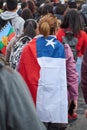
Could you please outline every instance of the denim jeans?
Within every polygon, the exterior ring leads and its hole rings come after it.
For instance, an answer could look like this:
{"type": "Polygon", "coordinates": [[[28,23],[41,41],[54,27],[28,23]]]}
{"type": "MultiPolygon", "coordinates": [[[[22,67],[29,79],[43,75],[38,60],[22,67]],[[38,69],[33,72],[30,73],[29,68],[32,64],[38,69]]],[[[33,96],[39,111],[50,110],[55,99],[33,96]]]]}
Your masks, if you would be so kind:
{"type": "Polygon", "coordinates": [[[80,84],[81,80],[81,68],[83,57],[78,57],[77,60],[76,65],[76,69],[78,73],[78,86],[80,84]]]}

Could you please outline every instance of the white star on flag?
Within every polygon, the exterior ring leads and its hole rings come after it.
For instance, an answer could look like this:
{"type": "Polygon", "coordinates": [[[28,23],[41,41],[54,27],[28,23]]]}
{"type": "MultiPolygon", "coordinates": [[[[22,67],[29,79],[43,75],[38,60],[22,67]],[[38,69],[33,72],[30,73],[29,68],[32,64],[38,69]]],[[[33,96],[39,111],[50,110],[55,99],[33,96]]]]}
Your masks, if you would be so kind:
{"type": "Polygon", "coordinates": [[[50,40],[46,40],[47,42],[47,44],[45,46],[51,45],[54,49],[55,42],[53,42],[54,38],[50,40]]]}

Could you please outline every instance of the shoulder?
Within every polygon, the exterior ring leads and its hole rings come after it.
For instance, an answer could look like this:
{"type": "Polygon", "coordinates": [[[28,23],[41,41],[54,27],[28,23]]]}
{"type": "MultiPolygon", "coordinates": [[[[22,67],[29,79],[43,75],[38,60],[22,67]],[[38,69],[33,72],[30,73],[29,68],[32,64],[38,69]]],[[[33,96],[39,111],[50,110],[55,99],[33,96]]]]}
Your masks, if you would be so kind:
{"type": "Polygon", "coordinates": [[[19,21],[24,23],[25,21],[22,17],[18,16],[14,18],[17,19],[19,21]]]}
{"type": "Polygon", "coordinates": [[[12,24],[16,24],[17,26],[21,26],[20,30],[24,24],[25,20],[21,17],[17,15],[17,16],[12,19],[12,24]]]}
{"type": "Polygon", "coordinates": [[[81,36],[87,36],[87,35],[85,31],[81,30],[81,32],[80,30],[81,36]]]}
{"type": "Polygon", "coordinates": [[[64,29],[60,28],[57,33],[56,36],[58,40],[62,42],[62,36],[66,36],[65,35],[64,29]]]}
{"type": "Polygon", "coordinates": [[[66,54],[66,58],[71,57],[73,57],[73,54],[71,49],[69,45],[68,44],[64,44],[64,46],[66,54]]]}
{"type": "Polygon", "coordinates": [[[25,84],[22,78],[19,73],[12,69],[8,66],[7,65],[3,65],[2,64],[1,62],[0,64],[0,91],[3,85],[5,91],[9,90],[9,92],[11,88],[16,89],[21,87],[18,85],[19,83],[23,86],[22,84],[25,84]],[[2,66],[1,68],[1,64],[2,66]]]}

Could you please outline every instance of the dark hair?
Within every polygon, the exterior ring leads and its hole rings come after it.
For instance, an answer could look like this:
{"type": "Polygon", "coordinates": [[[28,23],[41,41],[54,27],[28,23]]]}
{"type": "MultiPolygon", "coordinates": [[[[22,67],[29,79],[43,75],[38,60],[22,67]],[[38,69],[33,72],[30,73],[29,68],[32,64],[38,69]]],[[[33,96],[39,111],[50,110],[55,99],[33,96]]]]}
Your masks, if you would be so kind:
{"type": "Polygon", "coordinates": [[[4,8],[3,7],[3,0],[0,0],[0,9],[4,8]]]}
{"type": "Polygon", "coordinates": [[[27,7],[27,2],[22,2],[21,5],[21,9],[23,9],[27,7]]]}
{"type": "Polygon", "coordinates": [[[39,7],[46,1],[44,0],[36,0],[36,6],[39,7]]]}
{"type": "Polygon", "coordinates": [[[80,15],[76,10],[72,9],[71,9],[67,11],[64,17],[63,21],[61,25],[61,28],[70,28],[75,35],[76,33],[76,35],[80,34],[81,26],[80,15]]]}
{"type": "Polygon", "coordinates": [[[42,8],[41,13],[41,15],[45,15],[49,13],[52,13],[53,15],[53,6],[49,4],[45,4],[42,8]]]}
{"type": "Polygon", "coordinates": [[[55,8],[55,14],[58,14],[63,15],[66,9],[66,6],[60,3],[58,3],[55,8]]]}
{"type": "Polygon", "coordinates": [[[33,14],[34,14],[36,9],[34,2],[30,0],[27,1],[28,7],[31,11],[32,13],[33,14]]]}
{"type": "Polygon", "coordinates": [[[32,38],[35,36],[36,36],[36,31],[35,30],[37,27],[37,22],[33,19],[27,19],[24,24],[24,34],[21,36],[25,36],[26,35],[32,38]]]}
{"type": "Polygon", "coordinates": [[[30,19],[28,18],[33,18],[33,16],[30,9],[26,8],[24,8],[22,12],[21,17],[25,20],[30,19]]]}
{"type": "Polygon", "coordinates": [[[68,3],[69,8],[77,8],[77,5],[76,0],[69,0],[68,3]]]}
{"type": "Polygon", "coordinates": [[[7,0],[7,9],[11,11],[16,9],[17,7],[17,0],[7,0]]]}

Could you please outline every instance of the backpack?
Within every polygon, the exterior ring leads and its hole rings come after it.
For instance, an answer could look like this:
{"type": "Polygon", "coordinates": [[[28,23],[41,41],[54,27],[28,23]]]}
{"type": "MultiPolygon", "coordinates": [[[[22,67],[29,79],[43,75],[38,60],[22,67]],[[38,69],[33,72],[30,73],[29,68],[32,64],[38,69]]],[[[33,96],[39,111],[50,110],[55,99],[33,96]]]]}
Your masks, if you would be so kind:
{"type": "Polygon", "coordinates": [[[77,56],[76,45],[78,41],[79,40],[75,37],[74,36],[73,32],[71,31],[64,30],[65,32],[65,36],[62,37],[62,40],[63,44],[68,44],[70,47],[73,53],[73,54],[75,61],[77,60],[77,56]]]}
{"type": "Polygon", "coordinates": [[[24,47],[27,43],[30,43],[28,42],[32,39],[31,38],[27,36],[23,36],[25,37],[22,37],[16,42],[12,48],[10,56],[10,61],[9,59],[10,66],[14,69],[15,69],[19,62],[22,51],[24,47]]]}

